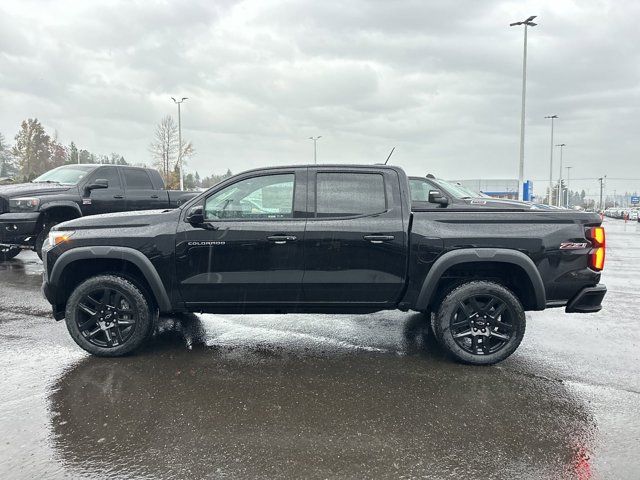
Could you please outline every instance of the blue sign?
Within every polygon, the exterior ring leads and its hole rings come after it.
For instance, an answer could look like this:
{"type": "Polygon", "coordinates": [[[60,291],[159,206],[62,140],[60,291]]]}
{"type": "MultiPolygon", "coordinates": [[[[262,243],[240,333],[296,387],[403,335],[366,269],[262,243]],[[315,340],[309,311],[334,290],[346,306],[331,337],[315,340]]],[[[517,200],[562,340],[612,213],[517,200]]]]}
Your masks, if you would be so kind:
{"type": "Polygon", "coordinates": [[[531,201],[533,197],[533,181],[529,180],[523,183],[523,195],[522,197],[523,201],[531,201]]]}
{"type": "Polygon", "coordinates": [[[630,200],[631,204],[636,205],[640,204],[640,196],[631,196],[630,200]]]}

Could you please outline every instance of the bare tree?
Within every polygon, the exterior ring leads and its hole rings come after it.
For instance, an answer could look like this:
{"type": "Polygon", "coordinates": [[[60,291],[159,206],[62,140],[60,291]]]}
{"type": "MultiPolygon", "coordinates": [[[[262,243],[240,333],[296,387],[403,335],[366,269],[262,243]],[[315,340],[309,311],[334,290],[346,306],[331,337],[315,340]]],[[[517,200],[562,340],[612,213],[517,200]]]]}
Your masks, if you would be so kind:
{"type": "MultiPolygon", "coordinates": [[[[150,145],[149,150],[153,159],[153,165],[160,171],[163,176],[167,186],[173,186],[179,179],[179,175],[175,172],[179,172],[180,166],[178,163],[180,156],[178,155],[180,146],[179,143],[178,126],[171,116],[167,114],[156,127],[154,134],[154,139],[150,145]]],[[[181,157],[183,163],[195,154],[194,148],[191,142],[183,139],[182,146],[182,153],[181,157]]]]}
{"type": "Polygon", "coordinates": [[[171,116],[167,114],[156,127],[154,135],[154,139],[150,145],[149,150],[153,159],[154,165],[163,175],[166,179],[173,170],[177,161],[179,148],[178,137],[178,128],[175,122],[171,116]]]}

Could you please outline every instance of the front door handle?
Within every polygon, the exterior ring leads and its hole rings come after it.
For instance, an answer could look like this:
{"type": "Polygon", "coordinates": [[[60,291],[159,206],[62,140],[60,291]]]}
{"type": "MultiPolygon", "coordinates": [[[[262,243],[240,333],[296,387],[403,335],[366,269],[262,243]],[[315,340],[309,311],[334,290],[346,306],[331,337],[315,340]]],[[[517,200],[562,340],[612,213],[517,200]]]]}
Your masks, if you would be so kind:
{"type": "Polygon", "coordinates": [[[156,199],[160,198],[159,197],[158,195],[153,195],[149,198],[156,199]]]}
{"type": "Polygon", "coordinates": [[[122,199],[125,197],[122,195],[114,195],[113,198],[116,199],[122,199]]]}
{"type": "Polygon", "coordinates": [[[379,244],[385,242],[392,241],[396,238],[395,237],[394,235],[364,235],[363,239],[370,242],[370,243],[379,244]]]}
{"type": "Polygon", "coordinates": [[[276,244],[285,244],[288,242],[292,242],[297,240],[297,237],[292,235],[274,235],[270,236],[267,236],[267,240],[276,244]]]}

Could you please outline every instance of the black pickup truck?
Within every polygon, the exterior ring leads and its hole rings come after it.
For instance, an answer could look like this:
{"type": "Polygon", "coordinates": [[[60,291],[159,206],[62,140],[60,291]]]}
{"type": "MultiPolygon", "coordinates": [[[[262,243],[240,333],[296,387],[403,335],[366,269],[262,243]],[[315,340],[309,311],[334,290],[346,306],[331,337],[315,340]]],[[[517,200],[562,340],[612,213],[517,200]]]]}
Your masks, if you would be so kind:
{"type": "Polygon", "coordinates": [[[69,220],[90,215],[124,211],[173,208],[193,197],[195,193],[165,190],[162,178],[156,170],[136,167],[90,164],[74,164],[60,167],[47,172],[29,183],[0,186],[0,262],[17,256],[23,248],[33,248],[40,257],[43,243],[53,225],[69,220]]]}
{"type": "Polygon", "coordinates": [[[225,180],[177,209],[80,218],[54,227],[45,243],[43,293],[52,305],[55,319],[65,318],[70,335],[83,348],[94,355],[117,356],[134,351],[153,333],[158,312],[274,313],[278,312],[365,313],[387,309],[416,310],[430,315],[437,340],[456,360],[474,364],[493,364],[509,356],[520,344],[525,331],[525,311],[565,306],[566,312],[598,312],[607,289],[599,281],[604,264],[605,240],[599,215],[576,212],[533,210],[527,205],[506,209],[451,204],[437,189],[429,192],[428,201],[441,208],[423,208],[423,202],[411,203],[409,181],[402,169],[390,166],[313,166],[269,168],[249,171],[225,180]]]}

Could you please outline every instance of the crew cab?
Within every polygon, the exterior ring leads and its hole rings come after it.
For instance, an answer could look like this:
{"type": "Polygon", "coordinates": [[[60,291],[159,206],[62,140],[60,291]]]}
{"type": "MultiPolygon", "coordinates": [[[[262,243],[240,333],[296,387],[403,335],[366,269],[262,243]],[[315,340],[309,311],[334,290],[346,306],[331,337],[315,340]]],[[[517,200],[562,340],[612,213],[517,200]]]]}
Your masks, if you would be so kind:
{"type": "Polygon", "coordinates": [[[43,242],[50,230],[55,224],[84,216],[114,212],[167,208],[175,208],[196,193],[165,190],[163,180],[158,171],[153,169],[125,166],[90,164],[74,164],[60,167],[47,172],[28,183],[0,186],[0,261],[15,257],[24,248],[33,248],[40,256],[43,242]]]}
{"type": "Polygon", "coordinates": [[[473,364],[493,364],[509,356],[519,346],[525,331],[525,311],[563,306],[566,312],[598,312],[607,287],[599,283],[604,263],[605,239],[599,215],[572,211],[533,210],[524,203],[520,209],[483,208],[479,205],[446,205],[446,196],[433,189],[427,199],[447,208],[424,208],[411,201],[408,177],[400,167],[374,165],[311,165],[252,170],[229,178],[175,209],[85,217],[54,226],[45,244],[43,292],[53,308],[54,319],[65,319],[68,330],[80,347],[95,355],[116,356],[133,352],[153,334],[158,313],[195,312],[240,313],[366,313],[389,309],[423,311],[431,320],[436,339],[457,360],[473,364]]]}

